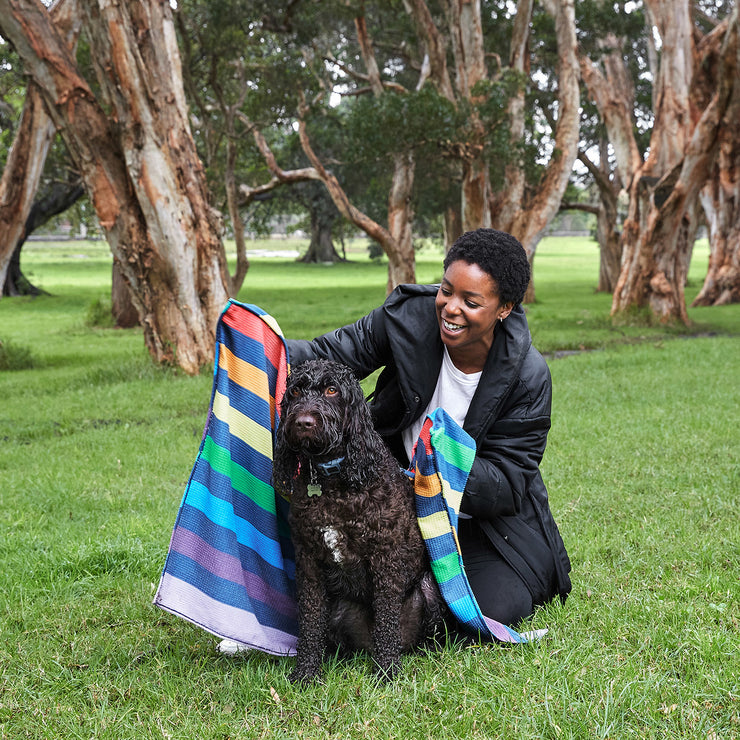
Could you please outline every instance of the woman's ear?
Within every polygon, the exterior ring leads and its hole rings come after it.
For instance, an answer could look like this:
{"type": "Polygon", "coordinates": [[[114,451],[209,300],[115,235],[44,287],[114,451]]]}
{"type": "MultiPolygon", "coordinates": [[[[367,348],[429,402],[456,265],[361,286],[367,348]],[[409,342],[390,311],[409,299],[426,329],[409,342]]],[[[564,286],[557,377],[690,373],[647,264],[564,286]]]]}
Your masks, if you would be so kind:
{"type": "Polygon", "coordinates": [[[507,303],[502,306],[500,310],[499,316],[499,320],[503,321],[510,314],[513,309],[514,305],[513,303],[507,303]]]}

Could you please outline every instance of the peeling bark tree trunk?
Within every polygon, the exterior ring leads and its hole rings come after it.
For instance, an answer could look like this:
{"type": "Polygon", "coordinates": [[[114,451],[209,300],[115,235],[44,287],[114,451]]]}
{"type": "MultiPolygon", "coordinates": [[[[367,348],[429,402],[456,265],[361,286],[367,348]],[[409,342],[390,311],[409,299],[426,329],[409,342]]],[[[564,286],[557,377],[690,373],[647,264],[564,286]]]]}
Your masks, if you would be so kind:
{"type": "Polygon", "coordinates": [[[6,281],[11,260],[18,245],[23,243],[26,237],[26,223],[41,176],[49,147],[54,134],[54,126],[45,111],[39,90],[33,83],[29,83],[20,124],[0,182],[0,286],[3,286],[2,295],[12,295],[13,291],[5,288],[6,281]]]}
{"type": "MultiPolygon", "coordinates": [[[[398,284],[415,282],[415,260],[412,229],[413,220],[412,197],[415,169],[415,161],[412,151],[396,153],[393,159],[393,174],[388,200],[388,233],[390,238],[379,242],[389,260],[387,290],[389,294],[398,284]]],[[[379,70],[364,16],[359,16],[354,20],[362,56],[368,75],[373,95],[377,98],[383,95],[384,91],[379,70]]]]}
{"type": "MultiPolygon", "coordinates": [[[[727,109],[719,125],[719,152],[712,179],[702,190],[701,197],[709,228],[710,250],[709,268],[702,289],[692,304],[694,306],[720,305],[740,302],[740,129],[737,124],[740,119],[740,84],[736,74],[727,109]]],[[[740,70],[740,59],[736,69],[740,70]]]]}
{"type": "MultiPolygon", "coordinates": [[[[49,147],[55,134],[55,127],[45,108],[40,89],[33,81],[29,81],[20,124],[0,181],[0,284],[3,295],[14,295],[18,290],[15,284],[8,285],[8,273],[12,263],[20,273],[20,248],[28,234],[26,227],[43,171],[49,147]]],[[[60,0],[49,11],[58,31],[70,49],[75,49],[81,25],[77,17],[76,3],[72,0],[60,0]]]]}
{"type": "MultiPolygon", "coordinates": [[[[554,133],[553,154],[537,187],[527,194],[522,167],[507,166],[503,188],[490,199],[491,220],[493,227],[510,233],[521,241],[532,266],[537,246],[547,226],[558,211],[576,157],[579,134],[579,79],[576,49],[575,16],[573,0],[546,0],[543,4],[554,20],[558,51],[558,118],[554,133]]],[[[533,0],[520,0],[515,21],[510,62],[511,68],[524,73],[528,72],[527,49],[533,0]]],[[[512,144],[518,144],[524,134],[524,90],[510,101],[509,110],[512,144]]],[[[536,301],[533,278],[523,301],[529,303],[536,301]]]]}
{"type": "Polygon", "coordinates": [[[227,143],[227,158],[225,180],[225,185],[229,215],[232,225],[234,236],[237,258],[235,274],[229,276],[229,291],[232,296],[237,295],[242,286],[250,265],[247,255],[244,224],[241,217],[238,201],[238,190],[235,177],[235,171],[237,152],[236,142],[230,138],[227,143]]]}
{"type": "Polygon", "coordinates": [[[26,237],[54,216],[64,212],[70,207],[84,194],[84,190],[80,183],[57,183],[45,197],[35,200],[28,216],[24,230],[24,235],[17,244],[10,261],[3,290],[4,296],[35,295],[46,294],[44,291],[31,284],[21,271],[21,253],[26,237]]]}
{"type": "Polygon", "coordinates": [[[641,167],[642,159],[634,133],[634,88],[625,67],[621,42],[612,34],[608,34],[600,47],[612,50],[602,56],[599,66],[584,56],[580,59],[581,76],[605,126],[616,159],[616,181],[610,180],[604,168],[607,160],[606,151],[601,152],[599,169],[582,156],[581,160],[591,171],[599,190],[601,206],[597,219],[597,236],[600,247],[600,272],[598,290],[613,293],[619,277],[622,252],[620,237],[616,229],[617,219],[617,200],[619,188],[629,188],[634,174],[641,167]]]}
{"type": "Polygon", "coordinates": [[[189,130],[174,29],[169,4],[153,0],[116,4],[86,0],[80,4],[105,106],[112,112],[108,116],[81,75],[43,5],[35,0],[0,0],[0,32],[12,42],[43,94],[49,112],[58,127],[86,185],[114,256],[119,260],[143,326],[146,345],[156,361],[176,363],[188,373],[197,373],[202,365],[213,359],[216,321],[228,296],[225,256],[206,197],[204,173],[189,130]]]}
{"type": "Polygon", "coordinates": [[[695,53],[692,47],[692,30],[688,4],[651,0],[648,4],[655,19],[663,41],[661,64],[657,82],[659,105],[651,139],[649,156],[630,188],[630,212],[623,231],[623,261],[621,274],[613,297],[612,314],[617,315],[633,307],[647,306],[661,321],[689,323],[684,294],[684,287],[696,224],[695,214],[699,190],[706,181],[716,154],[719,122],[727,109],[730,92],[738,74],[737,57],[737,8],[733,12],[730,23],[724,22],[705,38],[695,53]],[[707,60],[718,51],[721,43],[722,52],[716,81],[706,79],[707,60]],[[707,105],[703,110],[696,110],[696,101],[707,105]]]}
{"type": "Polygon", "coordinates": [[[740,302],[740,162],[736,151],[734,168],[722,179],[718,175],[702,190],[701,198],[709,229],[710,253],[708,270],[701,290],[693,302],[692,306],[722,305],[740,302]]]}
{"type": "Polygon", "coordinates": [[[389,262],[387,293],[390,293],[398,284],[415,282],[415,260],[412,229],[413,219],[413,211],[411,207],[411,200],[415,171],[415,163],[412,153],[408,152],[395,155],[393,176],[388,205],[388,230],[392,238],[394,247],[392,251],[386,250],[389,262]]]}

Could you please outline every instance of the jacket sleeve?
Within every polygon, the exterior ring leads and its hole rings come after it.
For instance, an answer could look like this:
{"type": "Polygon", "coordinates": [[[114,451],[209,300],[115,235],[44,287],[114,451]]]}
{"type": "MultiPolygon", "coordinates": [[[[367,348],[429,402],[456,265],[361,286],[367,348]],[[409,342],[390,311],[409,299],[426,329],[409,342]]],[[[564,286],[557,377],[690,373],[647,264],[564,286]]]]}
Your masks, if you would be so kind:
{"type": "Polygon", "coordinates": [[[461,511],[477,518],[490,519],[499,516],[510,516],[519,513],[522,498],[539,472],[539,464],[543,456],[550,424],[551,384],[549,373],[545,366],[545,376],[534,383],[520,379],[504,410],[486,430],[478,446],[478,451],[471,470],[461,504],[461,511]]]}
{"type": "Polygon", "coordinates": [[[329,359],[340,362],[352,368],[361,380],[386,363],[389,353],[389,347],[382,306],[353,323],[318,337],[312,340],[287,340],[289,360],[293,366],[310,359],[329,359]]]}

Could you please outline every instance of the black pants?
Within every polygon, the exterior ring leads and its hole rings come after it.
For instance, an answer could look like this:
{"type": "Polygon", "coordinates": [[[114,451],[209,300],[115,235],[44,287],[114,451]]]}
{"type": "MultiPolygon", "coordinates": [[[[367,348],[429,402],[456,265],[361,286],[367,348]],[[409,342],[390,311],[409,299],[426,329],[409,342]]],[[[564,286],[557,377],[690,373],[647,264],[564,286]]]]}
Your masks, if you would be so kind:
{"type": "Polygon", "coordinates": [[[474,520],[461,518],[459,522],[458,533],[466,574],[474,595],[484,615],[502,623],[514,627],[522,620],[532,615],[536,604],[534,598],[527,585],[500,555],[474,520]]]}

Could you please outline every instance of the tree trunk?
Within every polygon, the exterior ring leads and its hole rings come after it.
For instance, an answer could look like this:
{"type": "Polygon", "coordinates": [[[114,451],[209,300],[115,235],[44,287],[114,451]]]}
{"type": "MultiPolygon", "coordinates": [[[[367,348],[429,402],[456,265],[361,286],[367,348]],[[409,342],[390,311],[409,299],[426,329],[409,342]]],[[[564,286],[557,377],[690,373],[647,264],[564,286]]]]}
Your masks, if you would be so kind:
{"type": "Polygon", "coordinates": [[[740,89],[737,72],[726,111],[719,124],[719,153],[711,181],[702,189],[701,198],[709,227],[710,255],[708,270],[702,289],[692,304],[694,306],[721,305],[740,302],[740,130],[737,125],[740,118],[740,89]]]}
{"type": "Polygon", "coordinates": [[[727,173],[728,177],[722,179],[717,176],[702,191],[701,197],[709,229],[710,253],[708,269],[702,288],[691,306],[701,306],[722,305],[740,302],[740,176],[740,162],[736,155],[734,171],[727,173]]]}
{"type": "Polygon", "coordinates": [[[621,265],[621,254],[620,235],[616,228],[617,216],[617,199],[609,194],[600,192],[600,207],[597,214],[597,238],[600,250],[600,265],[597,291],[612,294],[617,282],[621,265]]]}
{"type": "MultiPolygon", "coordinates": [[[[579,86],[579,68],[576,50],[575,15],[573,0],[546,0],[544,4],[547,11],[554,18],[558,52],[558,115],[553,144],[553,154],[539,183],[530,195],[525,193],[522,173],[507,169],[503,198],[498,193],[490,202],[493,227],[512,233],[522,244],[532,265],[535,251],[544,231],[558,211],[578,152],[580,91],[579,86]]],[[[517,17],[515,38],[517,42],[512,48],[512,62],[525,70],[526,29],[529,23],[520,25],[517,17]]],[[[512,102],[509,113],[512,118],[512,134],[523,131],[524,110],[523,97],[512,102]]],[[[525,0],[518,9],[523,11],[525,20],[531,15],[531,1],[525,0]]],[[[534,302],[535,297],[533,277],[525,297],[525,302],[534,302]]]]}
{"type": "Polygon", "coordinates": [[[447,208],[444,213],[444,236],[445,254],[458,238],[463,234],[461,212],[459,206],[447,208]]]}
{"type": "MultiPolygon", "coordinates": [[[[0,286],[4,286],[0,295],[15,295],[18,285],[24,281],[20,272],[20,249],[27,235],[26,226],[43,171],[49,147],[55,134],[54,125],[45,108],[40,89],[31,79],[28,84],[20,123],[0,181],[0,286]],[[8,285],[8,273],[12,264],[17,273],[8,285]]],[[[75,49],[81,26],[74,0],[59,0],[49,11],[58,31],[70,49],[75,49]]]]}
{"type": "Polygon", "coordinates": [[[13,143],[0,183],[0,283],[3,287],[2,295],[14,295],[13,287],[7,285],[8,272],[15,253],[23,243],[27,235],[25,229],[27,219],[41,178],[48,149],[54,134],[54,127],[45,110],[38,88],[31,82],[28,86],[21,122],[13,143]]]}
{"type": "Polygon", "coordinates": [[[387,252],[389,260],[389,269],[387,290],[389,294],[398,284],[415,282],[415,259],[412,228],[414,214],[411,205],[411,201],[415,171],[415,161],[411,151],[394,155],[394,170],[388,205],[388,228],[394,243],[393,252],[387,252]]]}
{"type": "Polygon", "coordinates": [[[229,276],[229,291],[232,296],[236,296],[242,286],[250,265],[247,255],[244,225],[240,213],[238,191],[235,176],[237,149],[236,142],[230,137],[227,142],[227,157],[225,177],[225,186],[228,208],[234,236],[237,259],[235,273],[229,276]]]}
{"type": "Polygon", "coordinates": [[[615,316],[633,307],[647,306],[661,321],[688,323],[684,287],[696,224],[696,203],[699,191],[708,178],[717,150],[717,133],[738,75],[737,44],[737,7],[733,12],[731,21],[722,23],[705,38],[695,54],[691,42],[691,23],[687,5],[650,0],[649,5],[663,39],[663,46],[659,78],[659,104],[650,144],[650,153],[645,164],[635,177],[630,192],[630,212],[623,231],[623,265],[611,308],[615,316]],[[707,79],[707,59],[719,53],[717,80],[707,79]],[[703,110],[696,110],[696,103],[708,102],[703,110]]]}
{"type": "Polygon", "coordinates": [[[311,237],[308,250],[299,261],[305,263],[333,263],[341,261],[342,259],[335,249],[332,236],[333,225],[337,218],[328,219],[322,218],[314,211],[310,211],[310,219],[311,237]]]}
{"type": "Polygon", "coordinates": [[[14,251],[9,264],[2,293],[6,296],[31,295],[38,295],[46,292],[33,285],[23,274],[21,268],[21,252],[27,236],[54,216],[64,212],[76,202],[84,193],[84,189],[78,181],[68,183],[57,183],[46,196],[34,202],[26,221],[22,236],[19,240],[14,251]]]}
{"type": "Polygon", "coordinates": [[[143,326],[146,345],[155,360],[174,363],[193,374],[213,358],[216,321],[228,296],[225,255],[207,199],[204,173],[189,129],[170,5],[153,0],[116,4],[85,0],[81,8],[107,114],[77,70],[75,62],[57,34],[44,7],[34,0],[0,0],[0,30],[14,45],[32,77],[42,89],[47,108],[58,127],[86,185],[114,255],[119,261],[143,326]]]}
{"type": "MultiPolygon", "coordinates": [[[[398,284],[415,282],[415,260],[412,229],[413,221],[412,197],[415,172],[415,159],[411,150],[394,154],[393,160],[393,176],[388,198],[387,234],[391,237],[378,242],[385,252],[389,260],[387,288],[388,295],[398,284]]],[[[362,56],[368,75],[373,95],[377,98],[385,94],[364,15],[355,17],[355,25],[362,56]]]]}
{"type": "Polygon", "coordinates": [[[132,299],[131,292],[127,283],[124,278],[120,263],[118,259],[114,258],[111,271],[111,311],[116,328],[133,328],[139,324],[139,318],[138,313],[132,299]]]}

